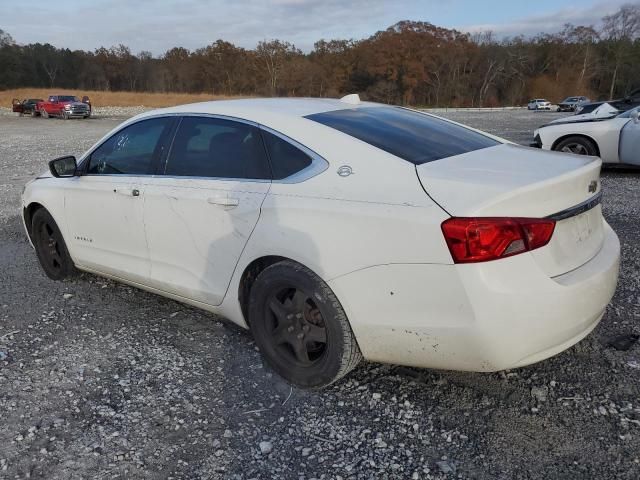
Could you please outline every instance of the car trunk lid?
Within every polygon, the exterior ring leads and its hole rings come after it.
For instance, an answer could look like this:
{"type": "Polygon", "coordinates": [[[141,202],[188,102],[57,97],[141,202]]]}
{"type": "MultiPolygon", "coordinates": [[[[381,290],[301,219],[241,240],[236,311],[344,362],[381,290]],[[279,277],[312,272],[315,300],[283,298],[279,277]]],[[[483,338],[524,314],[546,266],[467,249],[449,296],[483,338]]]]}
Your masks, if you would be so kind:
{"type": "Polygon", "coordinates": [[[549,152],[508,144],[504,144],[416,166],[418,176],[426,192],[452,216],[463,217],[519,217],[542,218],[553,216],[557,221],[555,231],[549,244],[531,252],[542,269],[551,277],[563,274],[581,266],[597,254],[605,240],[601,207],[599,203],[600,185],[599,178],[601,163],[599,158],[549,152]]]}

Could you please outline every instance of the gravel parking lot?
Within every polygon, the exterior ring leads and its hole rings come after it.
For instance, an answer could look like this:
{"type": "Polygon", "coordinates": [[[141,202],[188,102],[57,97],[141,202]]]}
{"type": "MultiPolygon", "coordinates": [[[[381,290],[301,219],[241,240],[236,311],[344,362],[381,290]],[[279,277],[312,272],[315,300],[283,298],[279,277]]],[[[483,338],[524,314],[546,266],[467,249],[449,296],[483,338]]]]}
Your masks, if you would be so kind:
{"type": "MultiPolygon", "coordinates": [[[[632,172],[604,171],[603,178],[605,216],[620,237],[623,256],[619,288],[599,327],[581,343],[554,358],[526,368],[492,374],[444,372],[364,363],[339,384],[319,392],[293,389],[263,366],[250,334],[211,314],[88,274],[58,284],[45,277],[25,237],[18,212],[22,184],[47,167],[45,161],[63,154],[79,154],[132,112],[113,108],[90,120],[48,120],[0,114],[0,450],[0,478],[93,479],[103,478],[268,479],[426,478],[503,479],[640,479],[640,344],[621,351],[608,344],[615,336],[640,334],[640,174],[632,172]]],[[[525,144],[529,142],[534,128],[561,114],[520,111],[438,113],[525,144]]]]}

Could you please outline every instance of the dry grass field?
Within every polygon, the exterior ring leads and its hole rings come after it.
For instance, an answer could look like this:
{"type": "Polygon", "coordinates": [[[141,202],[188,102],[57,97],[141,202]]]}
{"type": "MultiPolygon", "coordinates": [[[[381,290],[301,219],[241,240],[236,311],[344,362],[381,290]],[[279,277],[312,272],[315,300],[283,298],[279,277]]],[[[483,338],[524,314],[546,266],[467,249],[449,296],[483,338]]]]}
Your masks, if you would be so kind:
{"type": "Polygon", "coordinates": [[[52,94],[69,94],[76,95],[80,98],[85,95],[89,96],[94,106],[105,106],[128,107],[136,106],[157,107],[164,107],[188,103],[229,98],[240,98],[221,95],[211,95],[204,93],[199,94],[167,93],[125,92],[73,90],[56,88],[44,89],[39,89],[23,88],[25,89],[5,90],[0,91],[0,106],[10,107],[12,99],[39,98],[45,98],[52,94]]]}

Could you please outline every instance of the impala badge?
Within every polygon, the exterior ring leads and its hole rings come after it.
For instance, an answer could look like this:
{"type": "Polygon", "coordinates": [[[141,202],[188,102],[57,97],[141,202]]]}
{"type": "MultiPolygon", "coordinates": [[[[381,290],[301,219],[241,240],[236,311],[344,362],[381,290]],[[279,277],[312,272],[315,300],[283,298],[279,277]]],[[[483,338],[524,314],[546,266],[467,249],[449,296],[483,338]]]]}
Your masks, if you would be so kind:
{"type": "Polygon", "coordinates": [[[593,193],[595,193],[597,189],[597,186],[598,184],[596,180],[592,181],[591,181],[588,187],[588,192],[593,193]]]}

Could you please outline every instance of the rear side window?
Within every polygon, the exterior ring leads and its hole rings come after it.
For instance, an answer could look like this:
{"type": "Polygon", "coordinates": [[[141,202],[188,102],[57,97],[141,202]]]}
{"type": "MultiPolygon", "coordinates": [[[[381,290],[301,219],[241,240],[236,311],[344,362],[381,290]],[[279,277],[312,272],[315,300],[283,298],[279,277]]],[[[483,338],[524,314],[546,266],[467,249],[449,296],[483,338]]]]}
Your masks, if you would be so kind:
{"type": "Polygon", "coordinates": [[[498,145],[497,141],[467,128],[424,114],[398,107],[366,107],[362,108],[347,109],[310,115],[307,118],[338,130],[417,165],[444,158],[498,145]]]}
{"type": "Polygon", "coordinates": [[[88,174],[112,174],[131,175],[150,174],[154,173],[154,161],[171,127],[173,119],[165,117],[141,121],[133,124],[119,131],[107,140],[94,151],[89,159],[88,174]]]}
{"type": "Polygon", "coordinates": [[[273,180],[279,180],[284,179],[308,167],[312,162],[312,158],[304,152],[289,142],[269,132],[263,131],[262,133],[269,156],[273,173],[273,180]]]}
{"type": "Polygon", "coordinates": [[[198,117],[184,117],[177,131],[165,169],[165,175],[245,179],[271,179],[268,161],[258,128],[239,122],[214,118],[198,117]]]}

